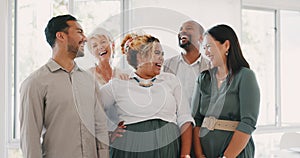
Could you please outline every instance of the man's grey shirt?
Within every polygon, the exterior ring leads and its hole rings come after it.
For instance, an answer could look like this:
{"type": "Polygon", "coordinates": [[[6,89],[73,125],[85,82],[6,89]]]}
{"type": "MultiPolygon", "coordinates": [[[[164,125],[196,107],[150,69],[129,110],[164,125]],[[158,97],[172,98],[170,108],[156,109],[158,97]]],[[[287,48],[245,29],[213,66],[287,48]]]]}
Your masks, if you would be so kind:
{"type": "Polygon", "coordinates": [[[108,138],[105,114],[99,100],[99,89],[97,84],[93,77],[76,65],[72,71],[68,72],[64,69],[51,58],[46,64],[32,74],[22,83],[20,91],[20,114],[21,136],[21,148],[25,158],[87,158],[93,158],[102,153],[99,157],[108,157],[108,151],[107,146],[102,144],[98,146],[99,150],[97,151],[96,145],[98,141],[104,142],[108,143],[108,138]]]}

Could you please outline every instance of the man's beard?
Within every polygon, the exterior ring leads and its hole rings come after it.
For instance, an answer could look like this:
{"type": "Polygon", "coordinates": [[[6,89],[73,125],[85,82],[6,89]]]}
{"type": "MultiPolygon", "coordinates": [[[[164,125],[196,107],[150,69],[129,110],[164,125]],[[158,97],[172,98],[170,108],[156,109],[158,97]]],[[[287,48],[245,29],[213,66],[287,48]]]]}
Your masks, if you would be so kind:
{"type": "Polygon", "coordinates": [[[84,54],[83,50],[78,49],[76,56],[77,57],[83,57],[84,55],[84,54]]]}
{"type": "Polygon", "coordinates": [[[181,43],[181,40],[179,40],[179,46],[184,49],[188,48],[192,43],[189,41],[188,41],[185,43],[181,43]]]}
{"type": "Polygon", "coordinates": [[[82,51],[79,47],[71,46],[73,45],[68,45],[68,51],[73,53],[76,54],[76,57],[83,57],[84,56],[84,52],[83,48],[82,51]]]}
{"type": "Polygon", "coordinates": [[[187,34],[183,34],[188,37],[185,39],[187,41],[183,43],[182,42],[181,36],[178,37],[179,45],[181,48],[186,49],[191,45],[192,45],[191,40],[192,39],[191,35],[187,34]]]}

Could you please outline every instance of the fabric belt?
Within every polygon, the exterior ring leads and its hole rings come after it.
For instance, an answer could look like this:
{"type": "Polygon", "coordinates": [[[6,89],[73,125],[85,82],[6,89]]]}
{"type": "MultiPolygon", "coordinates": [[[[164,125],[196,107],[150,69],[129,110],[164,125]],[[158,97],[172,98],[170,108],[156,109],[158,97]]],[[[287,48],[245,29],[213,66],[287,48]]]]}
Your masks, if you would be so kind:
{"type": "Polygon", "coordinates": [[[213,130],[215,129],[220,130],[231,131],[235,131],[235,130],[237,127],[239,123],[239,121],[235,121],[225,120],[216,119],[215,117],[211,116],[207,117],[204,118],[201,128],[202,127],[207,128],[209,130],[213,130]]]}

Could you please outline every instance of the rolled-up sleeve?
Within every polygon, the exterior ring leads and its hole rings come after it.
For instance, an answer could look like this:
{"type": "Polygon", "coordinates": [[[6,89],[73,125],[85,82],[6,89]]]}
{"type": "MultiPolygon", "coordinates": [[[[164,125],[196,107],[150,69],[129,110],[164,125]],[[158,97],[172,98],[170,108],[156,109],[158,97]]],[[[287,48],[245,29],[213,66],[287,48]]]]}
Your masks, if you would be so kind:
{"type": "Polygon", "coordinates": [[[257,81],[255,75],[252,70],[248,69],[247,70],[243,72],[240,85],[239,92],[240,107],[241,121],[237,128],[237,130],[241,131],[245,133],[250,134],[256,129],[256,125],[259,111],[260,99],[260,93],[257,81]]]}
{"type": "Polygon", "coordinates": [[[177,109],[177,123],[180,128],[184,123],[189,122],[191,122],[194,126],[195,124],[195,122],[191,114],[191,112],[190,107],[188,102],[187,97],[185,97],[184,93],[183,93],[181,85],[178,79],[177,78],[173,81],[175,82],[174,85],[176,85],[174,89],[174,94],[173,92],[176,101],[177,109]]]}
{"type": "Polygon", "coordinates": [[[20,123],[20,143],[24,158],[42,158],[42,149],[40,140],[41,134],[43,127],[43,122],[44,114],[43,116],[44,106],[44,100],[43,89],[40,83],[31,79],[27,79],[22,83],[20,90],[20,111],[19,115],[20,123]]]}

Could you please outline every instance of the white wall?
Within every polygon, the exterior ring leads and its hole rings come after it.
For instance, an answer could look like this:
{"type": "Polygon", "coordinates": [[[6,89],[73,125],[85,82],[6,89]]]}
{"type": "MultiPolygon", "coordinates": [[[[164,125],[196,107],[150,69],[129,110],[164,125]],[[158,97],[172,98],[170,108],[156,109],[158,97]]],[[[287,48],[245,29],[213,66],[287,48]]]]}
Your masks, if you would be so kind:
{"type": "Polygon", "coordinates": [[[6,122],[5,120],[6,116],[5,112],[6,110],[5,106],[6,104],[7,94],[5,93],[7,88],[6,82],[7,72],[6,74],[7,62],[7,36],[6,31],[7,33],[7,25],[6,27],[7,21],[7,16],[8,10],[7,3],[8,5],[8,0],[1,0],[0,11],[0,38],[0,56],[1,54],[0,63],[0,112],[0,157],[6,157],[5,152],[5,144],[7,140],[6,134],[6,130],[5,126],[6,122]]]}

